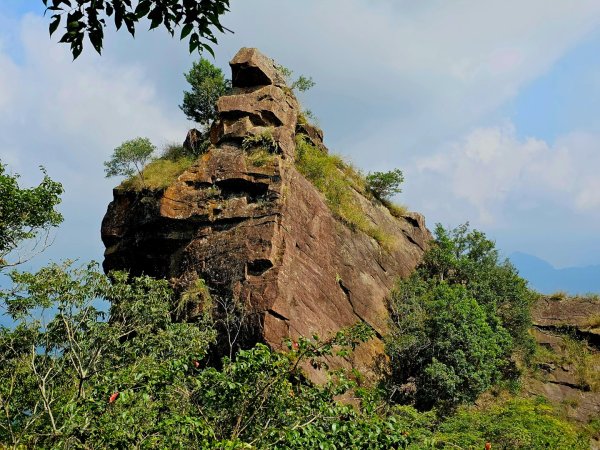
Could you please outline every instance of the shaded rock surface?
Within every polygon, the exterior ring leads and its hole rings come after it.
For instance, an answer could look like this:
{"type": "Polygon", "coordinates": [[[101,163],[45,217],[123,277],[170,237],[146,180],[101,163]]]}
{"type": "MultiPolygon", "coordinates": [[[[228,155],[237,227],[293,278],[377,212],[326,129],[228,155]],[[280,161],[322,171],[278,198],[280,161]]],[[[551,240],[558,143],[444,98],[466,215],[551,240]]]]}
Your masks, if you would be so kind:
{"type": "MultiPolygon", "coordinates": [[[[402,218],[393,217],[384,206],[353,191],[353,196],[373,225],[393,238],[395,245],[386,249],[364,233],[352,230],[333,216],[322,194],[294,167],[297,120],[300,109],[295,98],[274,69],[274,63],[255,49],[242,49],[231,61],[234,91],[218,100],[219,118],[211,129],[211,148],[165,190],[136,192],[117,188],[102,224],[102,239],[106,246],[104,270],[123,269],[169,279],[179,292],[189,290],[199,278],[204,279],[214,300],[214,315],[220,320],[222,336],[226,334],[226,317],[230,310],[243,319],[243,329],[235,343],[223,338],[220,342],[220,353],[227,354],[229,345],[245,347],[259,341],[279,349],[283,339],[316,334],[324,338],[343,328],[362,321],[372,326],[378,337],[360,346],[350,359],[333,359],[332,367],[354,367],[373,377],[383,354],[382,336],[386,333],[388,316],[386,298],[396,278],[408,276],[419,262],[431,236],[419,214],[413,212],[402,218]],[[243,138],[269,132],[277,143],[269,158],[259,164],[252,159],[253,149],[242,149],[243,138]]],[[[301,128],[325,152],[321,130],[301,128]]],[[[185,320],[191,320],[207,305],[188,304],[185,320]]],[[[309,368],[312,380],[323,381],[323,373],[309,368]]]]}

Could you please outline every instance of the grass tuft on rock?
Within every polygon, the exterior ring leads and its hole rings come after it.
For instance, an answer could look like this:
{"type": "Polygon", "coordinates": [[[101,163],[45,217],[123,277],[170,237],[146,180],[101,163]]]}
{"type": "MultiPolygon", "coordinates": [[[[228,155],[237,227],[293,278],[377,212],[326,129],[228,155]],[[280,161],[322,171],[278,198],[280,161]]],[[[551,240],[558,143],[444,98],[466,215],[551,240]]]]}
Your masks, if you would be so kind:
{"type": "Polygon", "coordinates": [[[263,148],[257,148],[249,151],[246,155],[246,160],[252,165],[256,167],[263,167],[271,164],[276,159],[276,155],[267,149],[263,148]]]}
{"type": "Polygon", "coordinates": [[[181,146],[173,145],[169,145],[163,151],[162,156],[152,161],[144,167],[141,177],[137,175],[124,181],[120,186],[121,188],[139,191],[144,189],[157,190],[166,188],[172,183],[189,167],[195,162],[196,158],[190,155],[181,146]]]}
{"type": "Polygon", "coordinates": [[[327,203],[334,215],[352,229],[363,232],[374,239],[382,246],[389,249],[393,247],[395,243],[394,238],[379,228],[372,224],[365,214],[352,191],[355,191],[367,197],[365,179],[353,166],[343,161],[341,157],[325,153],[313,145],[302,135],[297,135],[296,140],[297,155],[296,160],[296,167],[325,197],[327,203]]]}
{"type": "Polygon", "coordinates": [[[391,215],[397,218],[403,218],[409,211],[407,207],[405,205],[401,205],[390,201],[385,199],[384,199],[380,201],[382,202],[382,204],[388,209],[391,215]]]}

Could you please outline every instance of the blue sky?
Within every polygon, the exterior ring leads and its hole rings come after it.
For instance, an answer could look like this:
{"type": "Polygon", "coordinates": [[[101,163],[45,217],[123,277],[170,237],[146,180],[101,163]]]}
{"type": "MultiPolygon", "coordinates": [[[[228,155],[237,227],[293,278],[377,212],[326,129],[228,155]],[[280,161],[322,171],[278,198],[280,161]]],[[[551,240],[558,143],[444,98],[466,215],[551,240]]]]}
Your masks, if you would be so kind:
{"type": "Polygon", "coordinates": [[[512,115],[521,137],[530,136],[539,136],[551,142],[561,135],[576,129],[581,129],[596,132],[600,131],[600,117],[597,113],[600,96],[600,60],[598,53],[600,46],[600,29],[584,39],[557,61],[549,71],[524,88],[514,100],[508,112],[512,115]]]}
{"type": "MultiPolygon", "coordinates": [[[[437,221],[451,226],[467,221],[496,240],[506,255],[518,250],[541,257],[556,266],[600,264],[600,98],[600,3],[596,0],[553,0],[432,1],[354,0],[234,0],[224,23],[236,33],[221,37],[215,62],[227,71],[227,62],[241,46],[254,46],[299,73],[310,74],[318,84],[300,100],[319,117],[329,148],[347,157],[365,171],[403,168],[406,180],[404,190],[397,200],[424,214],[431,228],[437,221]]],[[[73,63],[67,48],[48,39],[47,20],[41,17],[41,1],[3,0],[0,4],[0,159],[23,176],[23,183],[35,183],[40,177],[37,168],[42,163],[66,188],[62,210],[66,219],[56,235],[56,243],[35,262],[68,258],[102,260],[99,225],[118,179],[104,180],[102,163],[122,141],[137,136],[149,136],[158,146],[183,140],[190,125],[178,108],[185,85],[183,75],[196,57],[188,55],[184,44],[160,31],[147,33],[140,30],[134,41],[126,33],[107,31],[104,54],[100,57],[88,50],[73,63]]]]}

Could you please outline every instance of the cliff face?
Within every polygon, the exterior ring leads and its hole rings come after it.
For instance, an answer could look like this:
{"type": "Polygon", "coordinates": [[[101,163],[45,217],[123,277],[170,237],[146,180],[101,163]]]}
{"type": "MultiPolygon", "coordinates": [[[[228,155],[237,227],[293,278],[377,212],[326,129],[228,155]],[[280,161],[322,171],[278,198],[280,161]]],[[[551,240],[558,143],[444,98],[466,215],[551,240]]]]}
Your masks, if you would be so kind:
{"type": "MultiPolygon", "coordinates": [[[[533,332],[534,337],[543,350],[539,352],[537,376],[527,382],[526,388],[534,395],[542,395],[555,403],[563,406],[565,414],[569,417],[585,423],[600,416],[600,300],[596,298],[584,297],[563,298],[541,297],[532,308],[533,332]]],[[[600,448],[600,442],[595,442],[593,448],[600,448]]]]}
{"type": "MultiPolygon", "coordinates": [[[[104,270],[123,269],[169,279],[179,292],[189,291],[199,279],[204,279],[214,301],[216,316],[222,318],[234,311],[246,321],[236,344],[245,346],[260,340],[277,349],[286,337],[319,335],[325,337],[344,327],[363,321],[371,325],[379,336],[358,348],[352,360],[333,361],[333,366],[350,365],[369,373],[384,348],[380,336],[386,333],[387,319],[386,297],[396,278],[408,275],[420,261],[430,236],[421,215],[411,213],[399,218],[392,216],[386,207],[352,190],[352,198],[373,226],[392,237],[394,244],[384,247],[363,232],[352,230],[333,215],[323,196],[295,167],[296,150],[295,135],[301,132],[325,153],[320,130],[296,123],[300,111],[296,99],[279,75],[272,61],[253,49],[241,49],[231,62],[233,91],[218,100],[219,118],[211,130],[211,148],[165,190],[136,192],[117,188],[102,224],[102,239],[106,246],[104,270]],[[269,156],[258,165],[250,150],[242,147],[244,137],[264,135],[266,131],[276,143],[269,156]]],[[[191,303],[186,311],[190,321],[204,305],[191,303]]],[[[315,370],[310,376],[318,381],[321,375],[315,370]]]]}

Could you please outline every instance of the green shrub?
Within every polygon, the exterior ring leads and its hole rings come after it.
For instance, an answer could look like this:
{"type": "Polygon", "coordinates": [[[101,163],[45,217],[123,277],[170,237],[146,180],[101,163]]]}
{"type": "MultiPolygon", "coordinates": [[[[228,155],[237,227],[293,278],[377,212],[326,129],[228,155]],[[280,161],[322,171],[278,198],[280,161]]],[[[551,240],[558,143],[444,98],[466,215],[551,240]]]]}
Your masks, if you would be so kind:
{"type": "Polygon", "coordinates": [[[409,211],[407,207],[403,205],[398,204],[385,199],[384,199],[380,201],[382,202],[382,204],[388,209],[392,216],[396,217],[397,218],[403,218],[409,211]]]}
{"type": "Polygon", "coordinates": [[[13,289],[1,296],[15,324],[13,329],[0,327],[0,397],[4,412],[0,418],[0,445],[15,448],[84,448],[93,443],[94,448],[189,448],[210,440],[210,429],[197,414],[189,396],[187,380],[190,364],[203,359],[215,336],[207,317],[195,324],[173,323],[170,313],[172,294],[167,281],[143,277],[131,278],[125,273],[113,273],[110,278],[101,273],[95,264],[77,270],[67,264],[46,266],[37,273],[12,273],[13,289]],[[98,309],[99,300],[110,301],[110,314],[98,309]]]}
{"type": "Polygon", "coordinates": [[[394,325],[388,340],[388,351],[392,359],[394,378],[399,384],[400,401],[414,401],[419,408],[427,409],[434,406],[449,407],[473,401],[483,392],[501,379],[502,373],[511,344],[510,335],[498,324],[492,322],[484,310],[463,286],[443,283],[432,286],[414,276],[399,283],[392,295],[394,325]],[[414,389],[409,390],[407,386],[414,383],[414,389]]]}
{"type": "Polygon", "coordinates": [[[194,62],[189,72],[184,75],[191,87],[191,91],[184,91],[184,95],[183,102],[180,108],[186,115],[188,119],[197,122],[201,127],[205,131],[213,120],[217,117],[216,103],[219,97],[226,94],[231,86],[231,81],[226,79],[221,69],[216,67],[208,59],[201,58],[199,62],[194,62]]]}
{"type": "Polygon", "coordinates": [[[301,75],[295,80],[292,79],[293,71],[286,67],[281,65],[276,65],[276,68],[279,73],[284,79],[292,91],[296,90],[300,92],[305,92],[311,89],[316,84],[311,77],[301,75]]]}
{"type": "Polygon", "coordinates": [[[276,155],[269,151],[263,148],[258,148],[249,151],[246,156],[247,161],[251,164],[256,167],[263,167],[268,165],[272,163],[275,159],[276,155]]]}
{"type": "Polygon", "coordinates": [[[375,172],[367,174],[366,179],[366,187],[375,197],[381,200],[389,200],[389,197],[401,192],[400,185],[404,180],[403,172],[399,169],[395,169],[387,172],[375,172]]]}
{"type": "Polygon", "coordinates": [[[192,157],[195,156],[189,153],[182,145],[174,143],[166,145],[163,149],[161,153],[160,159],[163,159],[172,161],[176,161],[182,158],[192,157]]]}
{"type": "MultiPolygon", "coordinates": [[[[52,180],[47,175],[45,169],[41,168],[43,180],[36,188],[20,188],[18,181],[19,175],[7,173],[7,168],[0,160],[0,271],[7,265],[18,264],[21,259],[9,263],[6,259],[22,242],[27,240],[41,242],[47,241],[42,237],[49,232],[51,228],[56,227],[63,221],[63,216],[55,209],[61,201],[60,195],[64,192],[61,184],[52,180]]],[[[22,257],[27,260],[27,256],[20,251],[12,256],[22,257]]]]}
{"type": "Polygon", "coordinates": [[[156,151],[156,147],[152,144],[148,138],[143,138],[139,137],[134,139],[123,142],[121,145],[114,149],[111,159],[104,163],[106,177],[119,176],[123,176],[132,177],[137,176],[141,185],[145,182],[143,170],[144,166],[151,160],[152,154],[156,151]]]}
{"type": "Polygon", "coordinates": [[[317,126],[319,126],[319,121],[315,114],[310,110],[308,109],[303,109],[298,115],[298,119],[297,117],[298,124],[304,125],[307,124],[317,126]]]}
{"type": "Polygon", "coordinates": [[[434,282],[438,280],[465,286],[469,292],[486,311],[490,317],[498,317],[502,326],[509,331],[517,348],[530,355],[534,349],[533,341],[529,333],[531,322],[530,307],[538,296],[527,287],[527,281],[520,277],[517,270],[508,259],[501,260],[494,242],[488,239],[485,234],[477,230],[469,230],[468,223],[448,231],[438,223],[435,230],[435,242],[425,254],[423,263],[417,270],[422,279],[434,282]]]}
{"type": "Polygon", "coordinates": [[[528,331],[530,323],[530,304],[534,297],[516,271],[508,262],[500,262],[494,244],[478,231],[469,232],[466,225],[449,232],[439,225],[436,228],[436,239],[425,254],[423,262],[409,279],[399,281],[391,296],[392,325],[387,344],[393,368],[392,385],[397,387],[397,398],[403,401],[415,401],[420,408],[430,408],[434,406],[451,407],[474,400],[479,394],[503,379],[515,379],[517,371],[510,357],[515,351],[530,358],[533,348],[532,341],[528,331]]]}
{"type": "Polygon", "coordinates": [[[484,448],[485,442],[491,442],[493,450],[532,449],[580,450],[589,449],[589,437],[574,425],[562,420],[550,405],[538,397],[538,399],[512,399],[492,405],[484,409],[463,408],[440,425],[435,435],[439,448],[484,448]]]}

